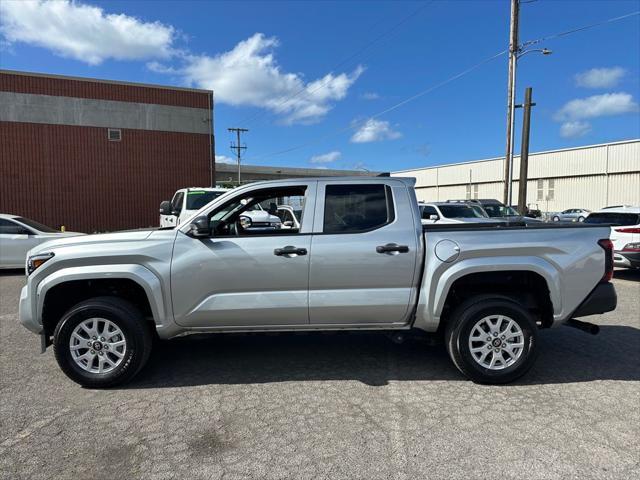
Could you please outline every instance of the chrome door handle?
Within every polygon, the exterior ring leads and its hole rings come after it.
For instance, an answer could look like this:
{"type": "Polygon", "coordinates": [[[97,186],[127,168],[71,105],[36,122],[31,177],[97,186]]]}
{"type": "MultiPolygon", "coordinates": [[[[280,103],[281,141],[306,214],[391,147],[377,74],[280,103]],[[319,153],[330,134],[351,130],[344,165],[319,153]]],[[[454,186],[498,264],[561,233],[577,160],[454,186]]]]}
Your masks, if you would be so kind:
{"type": "Polygon", "coordinates": [[[401,253],[405,253],[409,252],[409,247],[405,245],[400,245],[393,243],[388,244],[375,247],[377,253],[391,253],[396,252],[401,253]]]}
{"type": "Polygon", "coordinates": [[[278,248],[274,249],[274,255],[278,256],[297,255],[307,255],[307,248],[298,248],[294,246],[286,246],[282,248],[278,248]]]}

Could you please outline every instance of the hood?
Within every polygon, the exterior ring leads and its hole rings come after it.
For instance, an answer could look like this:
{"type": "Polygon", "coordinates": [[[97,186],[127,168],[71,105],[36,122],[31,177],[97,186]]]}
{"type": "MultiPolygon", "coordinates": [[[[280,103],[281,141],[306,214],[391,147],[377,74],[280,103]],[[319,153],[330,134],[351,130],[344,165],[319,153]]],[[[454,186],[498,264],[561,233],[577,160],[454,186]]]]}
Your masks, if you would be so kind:
{"type": "Polygon", "coordinates": [[[88,235],[80,234],[75,234],[72,232],[66,232],[52,236],[52,240],[43,243],[33,248],[29,253],[30,255],[47,252],[52,250],[80,245],[88,245],[106,243],[128,242],[144,240],[150,236],[156,229],[142,229],[138,230],[125,231],[103,234],[92,234],[88,235]]]}

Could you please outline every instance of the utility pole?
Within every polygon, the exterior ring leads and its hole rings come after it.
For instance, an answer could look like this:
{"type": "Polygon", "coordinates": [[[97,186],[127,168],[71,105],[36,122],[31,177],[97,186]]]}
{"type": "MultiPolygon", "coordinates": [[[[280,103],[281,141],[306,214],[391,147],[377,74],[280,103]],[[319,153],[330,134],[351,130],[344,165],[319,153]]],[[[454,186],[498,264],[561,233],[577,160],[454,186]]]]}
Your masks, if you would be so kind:
{"type": "Polygon", "coordinates": [[[523,105],[523,119],[520,164],[519,189],[518,202],[518,210],[523,216],[526,208],[528,173],[529,137],[530,139],[530,125],[531,107],[537,105],[532,102],[532,88],[527,86],[525,93],[525,101],[523,105]]]}
{"type": "Polygon", "coordinates": [[[508,96],[507,111],[506,148],[504,177],[505,181],[504,188],[503,202],[506,206],[511,204],[512,175],[513,161],[512,157],[514,136],[513,127],[515,96],[516,70],[519,47],[518,40],[519,0],[511,0],[510,40],[509,51],[508,86],[507,92],[508,96]]]}
{"type": "Polygon", "coordinates": [[[237,163],[238,167],[238,186],[242,185],[241,184],[241,154],[242,150],[246,150],[247,149],[246,145],[242,145],[240,139],[241,133],[248,132],[249,130],[244,128],[240,128],[234,127],[236,128],[228,128],[228,132],[236,132],[237,138],[237,143],[234,145],[232,142],[230,146],[231,150],[236,150],[237,163]]]}

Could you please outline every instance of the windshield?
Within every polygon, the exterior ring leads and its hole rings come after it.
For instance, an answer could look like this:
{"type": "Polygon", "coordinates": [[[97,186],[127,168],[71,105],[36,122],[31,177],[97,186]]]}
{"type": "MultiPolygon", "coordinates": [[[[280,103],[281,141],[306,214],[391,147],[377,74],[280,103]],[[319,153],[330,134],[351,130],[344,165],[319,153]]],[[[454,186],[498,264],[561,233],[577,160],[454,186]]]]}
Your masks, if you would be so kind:
{"type": "Polygon", "coordinates": [[[485,218],[477,210],[469,206],[465,205],[440,205],[438,207],[444,216],[448,218],[485,218]]]}
{"type": "Polygon", "coordinates": [[[203,191],[195,190],[187,192],[186,209],[189,210],[198,210],[202,208],[216,198],[222,195],[225,191],[203,191]]]}
{"type": "Polygon", "coordinates": [[[584,221],[584,223],[595,224],[603,224],[621,226],[636,225],[640,224],[640,214],[628,213],[604,212],[600,212],[598,213],[591,213],[584,221]]]}
{"type": "Polygon", "coordinates": [[[53,233],[59,231],[52,228],[30,219],[19,217],[14,219],[19,222],[36,230],[46,233],[53,233]]]}
{"type": "Polygon", "coordinates": [[[513,208],[502,205],[483,205],[484,210],[485,210],[489,217],[495,218],[496,217],[519,216],[518,212],[513,209],[513,208]]]}

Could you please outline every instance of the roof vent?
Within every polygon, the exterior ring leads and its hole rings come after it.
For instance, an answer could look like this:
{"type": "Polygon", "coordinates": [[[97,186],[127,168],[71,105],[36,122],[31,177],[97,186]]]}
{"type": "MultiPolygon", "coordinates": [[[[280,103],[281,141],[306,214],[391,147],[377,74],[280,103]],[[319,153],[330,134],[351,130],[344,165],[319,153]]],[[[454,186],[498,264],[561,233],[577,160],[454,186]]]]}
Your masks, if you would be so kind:
{"type": "Polygon", "coordinates": [[[121,131],[122,130],[118,129],[109,128],[108,131],[108,140],[111,141],[121,141],[121,131]]]}

